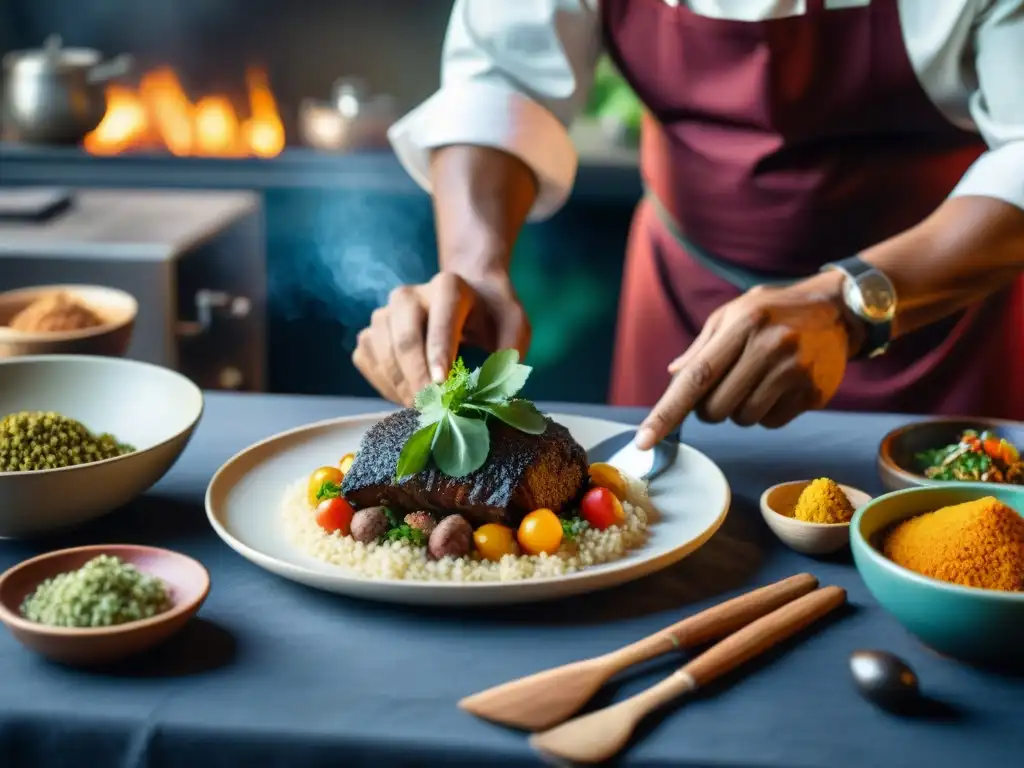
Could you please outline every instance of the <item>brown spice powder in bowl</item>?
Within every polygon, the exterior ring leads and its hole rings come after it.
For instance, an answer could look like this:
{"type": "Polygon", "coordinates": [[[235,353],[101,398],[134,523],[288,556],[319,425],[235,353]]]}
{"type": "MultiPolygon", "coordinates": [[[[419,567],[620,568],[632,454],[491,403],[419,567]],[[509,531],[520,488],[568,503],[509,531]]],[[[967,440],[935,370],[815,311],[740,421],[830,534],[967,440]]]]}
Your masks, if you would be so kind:
{"type": "Polygon", "coordinates": [[[82,330],[103,325],[105,321],[87,306],[65,293],[54,293],[37,299],[19,312],[10,320],[9,327],[15,330],[32,333],[39,332],[60,332],[82,330]]]}

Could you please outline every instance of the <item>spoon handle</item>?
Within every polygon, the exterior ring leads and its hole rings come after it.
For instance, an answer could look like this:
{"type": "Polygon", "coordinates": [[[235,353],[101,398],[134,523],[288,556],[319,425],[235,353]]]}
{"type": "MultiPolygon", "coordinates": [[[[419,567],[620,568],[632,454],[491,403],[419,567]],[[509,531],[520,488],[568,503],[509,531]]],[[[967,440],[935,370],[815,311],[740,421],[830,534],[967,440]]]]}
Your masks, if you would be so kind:
{"type": "Polygon", "coordinates": [[[688,648],[722,638],[782,606],[814,590],[818,585],[817,579],[809,573],[801,573],[739,596],[682,620],[656,633],[620,649],[605,657],[605,661],[617,670],[623,669],[680,648],[688,648]]]}
{"type": "Polygon", "coordinates": [[[660,683],[633,697],[631,707],[636,714],[643,715],[686,693],[705,685],[807,627],[845,602],[847,592],[838,586],[828,586],[810,593],[754,621],[718,643],[660,683]]]}

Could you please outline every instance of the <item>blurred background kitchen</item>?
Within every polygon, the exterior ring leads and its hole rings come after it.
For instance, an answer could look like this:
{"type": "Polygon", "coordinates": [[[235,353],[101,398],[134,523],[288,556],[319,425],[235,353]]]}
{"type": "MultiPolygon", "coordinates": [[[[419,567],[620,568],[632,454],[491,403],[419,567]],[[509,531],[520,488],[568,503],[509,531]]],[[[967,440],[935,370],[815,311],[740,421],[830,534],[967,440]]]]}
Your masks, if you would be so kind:
{"type": "MultiPolygon", "coordinates": [[[[405,174],[384,141],[388,125],[438,87],[440,52],[451,0],[93,0],[0,0],[0,53],[4,53],[4,123],[0,154],[0,291],[41,284],[86,283],[121,288],[138,298],[140,308],[128,355],[181,369],[205,387],[313,394],[372,394],[348,360],[356,334],[395,284],[422,280],[437,268],[430,201],[405,174]]],[[[640,194],[635,151],[636,101],[610,68],[604,66],[587,115],[573,130],[582,157],[576,194],[553,220],[528,227],[516,247],[513,274],[534,326],[532,398],[598,402],[605,400],[628,217],[640,194]]]]}

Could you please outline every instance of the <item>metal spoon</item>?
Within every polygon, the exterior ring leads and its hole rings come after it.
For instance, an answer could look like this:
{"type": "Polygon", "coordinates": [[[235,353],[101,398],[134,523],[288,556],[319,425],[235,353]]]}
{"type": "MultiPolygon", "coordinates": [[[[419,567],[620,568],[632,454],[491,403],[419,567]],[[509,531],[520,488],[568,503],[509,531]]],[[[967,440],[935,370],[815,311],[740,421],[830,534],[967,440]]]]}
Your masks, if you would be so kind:
{"type": "MultiPolygon", "coordinates": [[[[681,436],[681,424],[675,427],[666,437],[652,448],[653,458],[651,468],[642,475],[640,479],[650,482],[665,472],[674,462],[678,453],[681,436]]],[[[635,440],[636,431],[627,431],[606,439],[587,450],[587,458],[589,464],[607,462],[621,450],[635,440]]]]}

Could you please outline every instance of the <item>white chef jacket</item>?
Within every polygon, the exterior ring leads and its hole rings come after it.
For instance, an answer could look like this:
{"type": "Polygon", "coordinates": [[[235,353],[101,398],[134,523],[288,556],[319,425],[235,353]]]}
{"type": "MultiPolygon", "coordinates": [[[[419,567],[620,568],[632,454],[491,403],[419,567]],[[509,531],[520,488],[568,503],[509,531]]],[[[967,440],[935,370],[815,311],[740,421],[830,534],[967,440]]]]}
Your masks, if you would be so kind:
{"type": "MultiPolygon", "coordinates": [[[[550,216],[564,204],[574,183],[578,159],[566,128],[584,107],[602,45],[599,0],[455,0],[442,55],[442,85],[436,93],[393,126],[389,136],[400,162],[421,186],[429,192],[429,153],[437,147],[462,143],[499,148],[519,158],[536,174],[540,193],[529,218],[535,221],[550,216]]],[[[875,2],[897,2],[907,54],[926,94],[953,125],[981,134],[989,148],[971,167],[951,194],[995,197],[1024,209],[1024,0],[825,0],[826,11],[834,12],[875,2]]],[[[673,7],[684,3],[695,14],[739,21],[757,21],[803,14],[807,0],[662,0],[673,7]]]]}

